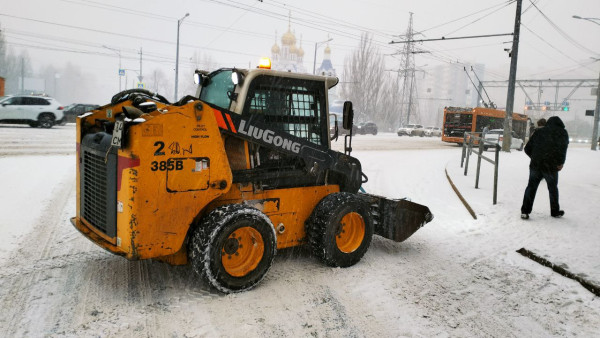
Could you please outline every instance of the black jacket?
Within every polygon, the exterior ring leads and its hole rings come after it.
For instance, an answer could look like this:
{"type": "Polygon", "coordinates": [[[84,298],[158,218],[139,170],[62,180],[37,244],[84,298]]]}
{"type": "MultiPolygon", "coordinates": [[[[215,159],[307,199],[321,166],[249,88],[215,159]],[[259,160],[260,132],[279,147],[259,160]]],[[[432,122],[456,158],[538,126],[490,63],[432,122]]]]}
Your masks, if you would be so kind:
{"type": "Polygon", "coordinates": [[[548,172],[557,171],[559,166],[564,164],[566,157],[567,148],[569,143],[569,137],[564,124],[559,117],[555,116],[549,118],[545,126],[536,130],[532,135],[524,150],[527,155],[531,158],[530,168],[548,172]]]}

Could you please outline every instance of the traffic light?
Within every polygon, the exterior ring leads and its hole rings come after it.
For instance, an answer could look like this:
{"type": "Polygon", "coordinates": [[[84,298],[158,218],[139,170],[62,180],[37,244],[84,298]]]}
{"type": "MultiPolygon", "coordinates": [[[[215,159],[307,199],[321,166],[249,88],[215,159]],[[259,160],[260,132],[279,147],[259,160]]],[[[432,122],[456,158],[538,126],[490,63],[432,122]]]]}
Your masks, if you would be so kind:
{"type": "Polygon", "coordinates": [[[569,111],[569,107],[567,106],[563,106],[562,109],[562,111],[569,111]]]}

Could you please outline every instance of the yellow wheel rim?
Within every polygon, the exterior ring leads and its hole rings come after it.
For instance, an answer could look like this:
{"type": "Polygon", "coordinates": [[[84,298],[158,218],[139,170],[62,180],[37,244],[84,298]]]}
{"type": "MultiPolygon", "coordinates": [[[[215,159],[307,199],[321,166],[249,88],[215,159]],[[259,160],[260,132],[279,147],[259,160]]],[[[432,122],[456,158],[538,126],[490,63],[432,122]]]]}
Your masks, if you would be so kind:
{"type": "Polygon", "coordinates": [[[362,243],[365,235],[365,222],[361,215],[355,212],[352,212],[345,215],[340,222],[340,227],[336,235],[336,243],[339,250],[345,253],[351,253],[358,249],[362,243]]]}
{"type": "Polygon", "coordinates": [[[221,253],[222,257],[221,262],[226,272],[232,276],[237,277],[241,277],[245,276],[256,268],[262,259],[264,251],[264,243],[261,235],[254,227],[242,227],[231,233],[224,243],[221,249],[221,253]]]}

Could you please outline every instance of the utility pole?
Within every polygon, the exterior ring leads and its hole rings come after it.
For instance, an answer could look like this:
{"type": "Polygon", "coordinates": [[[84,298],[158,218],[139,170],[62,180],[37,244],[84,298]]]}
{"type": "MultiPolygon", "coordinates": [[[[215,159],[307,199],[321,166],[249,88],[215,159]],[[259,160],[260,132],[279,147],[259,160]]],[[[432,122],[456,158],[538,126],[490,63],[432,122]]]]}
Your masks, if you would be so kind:
{"type": "Polygon", "coordinates": [[[506,107],[506,115],[504,121],[504,130],[502,150],[506,152],[510,152],[510,146],[512,142],[512,117],[513,111],[516,76],[517,68],[518,52],[521,16],[522,0],[517,0],[517,5],[515,18],[514,33],[511,54],[511,60],[506,107]]]}
{"type": "MultiPolygon", "coordinates": [[[[413,13],[410,12],[409,26],[406,33],[406,37],[407,41],[404,46],[402,53],[403,59],[403,80],[402,90],[400,100],[400,115],[398,121],[398,126],[403,126],[403,118],[405,106],[406,104],[406,123],[410,123],[411,113],[413,113],[413,107],[415,104],[414,95],[416,84],[415,73],[414,50],[414,44],[413,40],[414,36],[413,27],[413,13]]],[[[414,112],[416,116],[416,108],[414,112]]]]}
{"type": "Polygon", "coordinates": [[[597,98],[596,99],[596,104],[594,114],[593,130],[591,144],[591,150],[597,151],[598,139],[598,127],[600,111],[600,76],[599,74],[598,87],[596,93],[597,98]]]}
{"type": "Polygon", "coordinates": [[[142,46],[140,49],[139,55],[140,54],[140,68],[138,79],[139,83],[142,83],[143,79],[142,66],[142,56],[143,58],[142,46]]]}
{"type": "Polygon", "coordinates": [[[21,94],[24,94],[24,58],[21,58],[21,94]]]}

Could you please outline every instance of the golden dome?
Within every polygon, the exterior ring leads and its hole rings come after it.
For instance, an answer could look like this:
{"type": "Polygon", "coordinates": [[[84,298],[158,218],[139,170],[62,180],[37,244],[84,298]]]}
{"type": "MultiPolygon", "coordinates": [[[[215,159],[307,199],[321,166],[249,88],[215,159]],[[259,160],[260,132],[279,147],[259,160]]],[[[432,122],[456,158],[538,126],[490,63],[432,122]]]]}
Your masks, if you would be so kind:
{"type": "Polygon", "coordinates": [[[271,50],[271,52],[276,54],[280,52],[280,48],[277,44],[276,42],[272,47],[271,50]]]}
{"type": "Polygon", "coordinates": [[[295,54],[297,54],[298,50],[296,46],[294,45],[293,44],[290,48],[290,53],[295,54]]]}
{"type": "Polygon", "coordinates": [[[289,45],[287,46],[293,45],[296,43],[296,39],[293,33],[288,29],[288,31],[283,35],[281,40],[283,45],[289,45]]]}
{"type": "Polygon", "coordinates": [[[331,49],[330,49],[329,45],[327,45],[324,51],[324,53],[329,54],[331,53],[331,49]]]}
{"type": "Polygon", "coordinates": [[[302,47],[299,47],[297,51],[297,53],[299,57],[303,57],[304,55],[304,49],[303,51],[302,47]]]}

